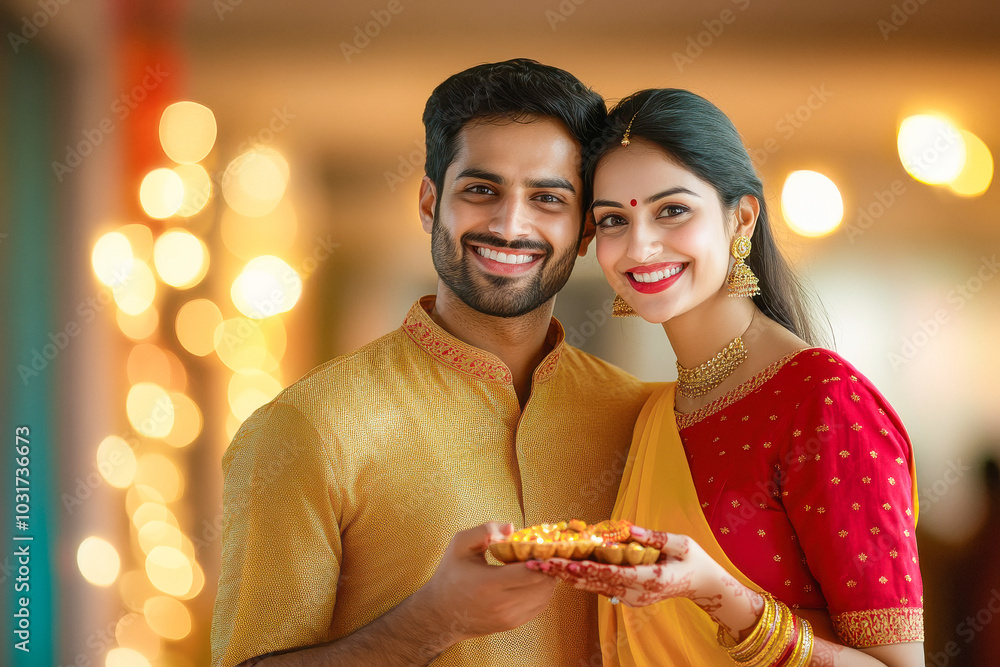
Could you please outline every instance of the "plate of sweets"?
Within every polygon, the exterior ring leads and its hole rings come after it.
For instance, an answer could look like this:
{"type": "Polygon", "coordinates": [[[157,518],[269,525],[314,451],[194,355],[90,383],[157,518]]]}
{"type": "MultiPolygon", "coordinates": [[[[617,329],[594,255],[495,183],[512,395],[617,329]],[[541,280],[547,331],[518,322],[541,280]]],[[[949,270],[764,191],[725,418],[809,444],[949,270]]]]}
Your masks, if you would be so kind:
{"type": "Polygon", "coordinates": [[[632,540],[630,533],[631,523],[624,520],[608,520],[589,525],[581,520],[574,519],[550,524],[538,524],[516,531],[505,540],[491,543],[488,551],[502,563],[522,562],[533,559],[565,558],[575,560],[595,560],[601,563],[617,565],[646,565],[656,563],[661,551],[632,540]]]}

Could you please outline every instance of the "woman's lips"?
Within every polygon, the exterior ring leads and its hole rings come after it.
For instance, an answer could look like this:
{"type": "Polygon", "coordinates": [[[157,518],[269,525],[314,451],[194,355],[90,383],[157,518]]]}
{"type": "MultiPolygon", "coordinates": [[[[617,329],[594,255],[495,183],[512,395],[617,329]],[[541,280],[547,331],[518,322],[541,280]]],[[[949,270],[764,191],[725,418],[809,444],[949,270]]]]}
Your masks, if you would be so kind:
{"type": "Polygon", "coordinates": [[[638,292],[647,294],[660,292],[668,288],[677,281],[687,268],[687,264],[670,263],[665,264],[637,267],[625,273],[626,278],[633,289],[638,292]]]}

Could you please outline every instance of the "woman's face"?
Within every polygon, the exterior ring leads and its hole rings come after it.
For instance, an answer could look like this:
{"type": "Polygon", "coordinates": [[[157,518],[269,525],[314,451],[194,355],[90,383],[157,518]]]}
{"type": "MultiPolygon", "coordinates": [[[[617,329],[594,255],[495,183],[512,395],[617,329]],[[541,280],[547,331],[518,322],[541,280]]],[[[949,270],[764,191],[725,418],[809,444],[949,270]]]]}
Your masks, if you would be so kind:
{"type": "Polygon", "coordinates": [[[595,172],[593,213],[597,228],[597,258],[609,283],[645,320],[652,322],[664,322],[689,311],[710,299],[725,296],[725,279],[730,267],[730,246],[736,227],[736,217],[724,208],[714,187],[675,162],[655,144],[636,137],[628,147],[617,148],[601,159],[595,172]]]}

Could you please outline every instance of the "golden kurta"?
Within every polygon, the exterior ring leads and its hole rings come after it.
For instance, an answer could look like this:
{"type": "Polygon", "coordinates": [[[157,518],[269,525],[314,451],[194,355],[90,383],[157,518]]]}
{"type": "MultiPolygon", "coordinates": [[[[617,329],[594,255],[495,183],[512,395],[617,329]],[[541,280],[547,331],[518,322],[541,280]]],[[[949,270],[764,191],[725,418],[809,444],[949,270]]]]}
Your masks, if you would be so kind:
{"type": "MultiPolygon", "coordinates": [[[[414,305],[400,328],[353,353],[320,365],[246,420],[222,460],[225,478],[222,568],[212,624],[212,664],[228,667],[263,653],[342,638],[393,608],[429,580],[454,533],[491,520],[513,523],[517,527],[577,516],[590,523],[610,517],[638,411],[654,387],[564,343],[562,328],[554,319],[548,335],[552,349],[534,372],[530,399],[521,411],[509,371],[498,358],[453,338],[430,319],[433,297],[425,297],[414,305]]],[[[561,585],[542,615],[515,630],[461,642],[442,654],[434,665],[557,665],[600,664],[594,597],[561,585]]]]}

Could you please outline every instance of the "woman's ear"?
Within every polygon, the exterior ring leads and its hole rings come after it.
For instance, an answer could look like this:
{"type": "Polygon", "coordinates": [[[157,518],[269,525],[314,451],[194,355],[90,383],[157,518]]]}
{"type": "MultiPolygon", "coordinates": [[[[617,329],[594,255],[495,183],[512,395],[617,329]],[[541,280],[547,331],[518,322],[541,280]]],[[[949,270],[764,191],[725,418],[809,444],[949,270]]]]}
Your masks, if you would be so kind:
{"type": "Polygon", "coordinates": [[[418,209],[422,227],[429,235],[432,231],[434,218],[435,206],[437,197],[436,188],[431,180],[425,175],[421,181],[418,204],[418,209]]]}
{"type": "Polygon", "coordinates": [[[757,198],[752,195],[744,195],[738,204],[735,211],[736,223],[735,235],[750,237],[752,236],[760,211],[760,204],[757,198]]]}

